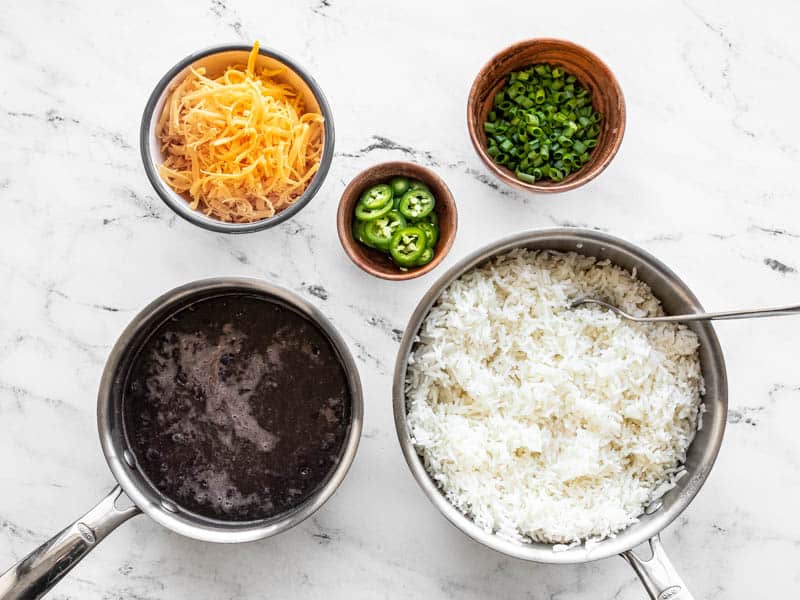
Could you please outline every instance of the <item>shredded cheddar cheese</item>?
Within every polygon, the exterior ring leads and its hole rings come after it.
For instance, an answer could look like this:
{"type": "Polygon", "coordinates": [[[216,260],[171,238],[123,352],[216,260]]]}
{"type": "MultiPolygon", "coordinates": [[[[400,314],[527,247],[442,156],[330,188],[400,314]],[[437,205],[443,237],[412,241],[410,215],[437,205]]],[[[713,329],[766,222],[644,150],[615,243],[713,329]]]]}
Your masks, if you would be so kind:
{"type": "Polygon", "coordinates": [[[319,168],[323,137],[323,116],[315,112],[307,112],[301,97],[292,86],[277,79],[284,69],[255,69],[259,46],[256,41],[246,64],[231,66],[220,76],[213,79],[207,76],[204,68],[194,69],[173,91],[167,100],[156,128],[165,159],[159,169],[161,177],[178,193],[189,195],[191,207],[217,219],[228,222],[250,222],[273,216],[290,205],[301,195],[319,168]]]}

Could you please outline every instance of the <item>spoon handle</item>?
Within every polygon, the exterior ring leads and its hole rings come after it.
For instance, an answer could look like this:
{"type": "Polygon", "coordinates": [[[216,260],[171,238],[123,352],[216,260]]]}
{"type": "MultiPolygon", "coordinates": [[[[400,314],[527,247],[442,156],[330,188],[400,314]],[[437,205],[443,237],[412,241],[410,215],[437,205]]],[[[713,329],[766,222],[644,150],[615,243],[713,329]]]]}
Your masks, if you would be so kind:
{"type": "Polygon", "coordinates": [[[641,319],[652,322],[667,322],[678,321],[682,322],[712,320],[744,319],[749,318],[758,318],[796,314],[800,314],[800,304],[786,306],[756,309],[691,314],[685,315],[672,315],[660,317],[653,317],[641,319]]]}

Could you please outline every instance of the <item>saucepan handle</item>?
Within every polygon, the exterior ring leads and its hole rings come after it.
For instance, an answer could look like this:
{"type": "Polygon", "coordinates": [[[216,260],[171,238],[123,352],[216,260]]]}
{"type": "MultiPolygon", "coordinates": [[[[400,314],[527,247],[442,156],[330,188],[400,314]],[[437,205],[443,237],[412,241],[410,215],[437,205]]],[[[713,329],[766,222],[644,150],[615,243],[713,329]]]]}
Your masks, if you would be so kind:
{"type": "Polygon", "coordinates": [[[664,551],[659,534],[649,540],[649,544],[652,552],[652,558],[643,561],[630,550],[620,554],[633,568],[641,580],[653,600],[694,600],[694,596],[690,592],[664,551]]]}
{"type": "Polygon", "coordinates": [[[31,600],[40,598],[100,542],[118,526],[141,511],[134,505],[118,507],[117,501],[122,495],[122,490],[118,485],[97,505],[65,529],[32,552],[12,567],[0,577],[0,600],[31,600]]]}

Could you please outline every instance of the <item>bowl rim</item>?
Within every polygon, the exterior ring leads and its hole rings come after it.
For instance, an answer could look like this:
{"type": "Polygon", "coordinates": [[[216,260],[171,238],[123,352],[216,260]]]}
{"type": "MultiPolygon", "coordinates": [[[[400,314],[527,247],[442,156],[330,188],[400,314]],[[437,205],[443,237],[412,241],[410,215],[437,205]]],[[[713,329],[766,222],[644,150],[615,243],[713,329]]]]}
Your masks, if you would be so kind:
{"type": "MultiPolygon", "coordinates": [[[[437,267],[449,253],[455,240],[458,228],[458,210],[454,195],[445,181],[439,174],[427,167],[411,161],[392,160],[376,163],[360,171],[353,176],[341,194],[337,210],[337,231],[341,246],[353,263],[366,273],[385,280],[394,281],[402,281],[414,279],[423,276],[437,267]],[[345,225],[347,217],[345,200],[351,193],[355,193],[355,181],[359,178],[376,169],[385,167],[408,168],[424,174],[424,178],[436,181],[447,191],[444,202],[450,206],[453,217],[452,235],[438,240],[442,245],[432,261],[422,267],[404,272],[399,270],[391,273],[386,273],[374,268],[369,261],[359,261],[353,252],[353,246],[358,242],[354,239],[351,229],[345,225]]],[[[418,179],[424,179],[418,175],[418,179]]]]}
{"type": "Polygon", "coordinates": [[[291,70],[304,81],[315,97],[324,120],[324,140],[319,169],[302,195],[288,207],[274,216],[249,223],[229,223],[212,218],[190,208],[187,202],[166,184],[158,173],[155,159],[150,150],[150,125],[156,117],[155,109],[162,95],[178,74],[192,64],[211,55],[234,51],[250,52],[253,45],[235,43],[211,46],[194,52],[179,61],[162,76],[149,96],[142,115],[139,134],[140,153],[147,178],[162,201],[180,217],[202,228],[219,233],[248,233],[271,228],[291,218],[304,208],[317,193],[327,177],[334,154],[335,132],[331,108],[320,86],[308,72],[292,58],[272,48],[259,46],[259,54],[276,60],[291,70]]]}
{"type": "Polygon", "coordinates": [[[515,188],[535,193],[560,193],[578,188],[599,176],[608,166],[616,155],[621,145],[626,130],[627,114],[626,104],[623,92],[618,80],[608,65],[593,52],[581,45],[571,41],[558,38],[544,37],[540,38],[530,38],[516,42],[498,51],[484,64],[475,77],[468,93],[466,117],[469,135],[471,143],[484,164],[498,179],[515,188]],[[611,140],[609,154],[589,171],[567,182],[560,182],[549,185],[531,184],[521,181],[493,162],[480,142],[477,126],[472,117],[476,101],[479,83],[495,63],[507,54],[517,49],[541,43],[547,43],[559,45],[585,55],[595,62],[607,76],[619,99],[620,123],[619,131],[611,140]]]}
{"type": "MultiPolygon", "coordinates": [[[[449,285],[460,276],[493,257],[529,244],[564,239],[576,244],[573,250],[580,253],[584,243],[596,244],[604,250],[619,250],[640,260],[679,292],[683,300],[699,312],[703,310],[702,305],[686,283],[664,263],[644,249],[622,238],[584,228],[549,228],[522,231],[501,238],[473,251],[447,270],[428,288],[408,319],[396,357],[392,387],[393,414],[397,438],[409,470],[427,498],[453,526],[480,544],[508,556],[535,562],[555,564],[575,564],[594,561],[623,553],[656,536],[684,511],[702,488],[718,456],[725,433],[728,407],[728,386],[726,365],[718,338],[711,322],[694,322],[691,326],[706,345],[712,361],[711,370],[717,383],[719,410],[704,420],[701,431],[708,434],[708,440],[700,450],[703,459],[694,473],[690,472],[680,480],[679,488],[664,495],[664,508],[649,515],[640,515],[640,522],[633,523],[613,537],[607,538],[591,549],[582,544],[562,552],[553,551],[552,546],[538,543],[522,544],[483,530],[449,501],[428,472],[411,439],[407,419],[405,380],[408,359],[420,328],[430,309],[449,285]],[[666,497],[674,492],[672,499],[666,497]]],[[[698,442],[696,437],[690,447],[698,442]]]]}

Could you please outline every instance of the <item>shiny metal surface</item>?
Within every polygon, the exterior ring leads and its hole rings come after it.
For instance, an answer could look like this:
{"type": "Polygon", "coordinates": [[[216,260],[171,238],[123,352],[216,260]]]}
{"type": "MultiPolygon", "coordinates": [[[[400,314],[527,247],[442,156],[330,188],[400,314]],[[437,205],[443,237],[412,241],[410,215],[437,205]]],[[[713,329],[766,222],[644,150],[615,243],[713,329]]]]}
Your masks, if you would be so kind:
{"type": "MultiPolygon", "coordinates": [[[[701,364],[706,386],[704,400],[707,410],[703,418],[703,423],[688,451],[685,467],[688,473],[664,497],[661,507],[641,516],[638,522],[619,533],[616,537],[604,540],[589,549],[583,546],[574,547],[562,552],[554,552],[551,545],[539,543],[519,543],[504,539],[480,528],[448,502],[426,470],[412,443],[406,420],[406,404],[404,386],[408,358],[423,320],[446,286],[465,272],[495,256],[517,248],[565,251],[573,251],[611,261],[629,270],[636,269],[637,277],[647,283],[662,303],[666,312],[677,314],[702,312],[702,306],[686,285],[665,265],[647,252],[624,240],[590,230],[565,228],[524,232],[502,239],[467,256],[436,281],[421,300],[412,315],[401,342],[395,367],[393,390],[394,417],[399,441],[409,468],[426,495],[451,523],[475,540],[499,552],[525,560],[559,564],[582,563],[621,554],[630,562],[629,550],[653,539],[685,509],[701,488],[715,462],[724,434],[727,411],[727,380],[723,355],[713,328],[706,322],[695,322],[688,325],[699,336],[701,364]]],[[[662,600],[681,597],[673,594],[686,592],[682,583],[677,581],[658,591],[653,597],[662,600]]],[[[649,573],[659,564],[666,565],[666,556],[661,560],[649,563],[639,562],[639,571],[649,573]]]]}
{"type": "Polygon", "coordinates": [[[650,559],[644,561],[631,551],[626,552],[621,555],[632,567],[639,577],[652,599],[659,600],[694,600],[694,596],[689,591],[686,585],[668,558],[661,543],[660,534],[649,540],[649,544],[652,554],[650,559]]]}
{"type": "Polygon", "coordinates": [[[97,422],[102,449],[111,470],[119,485],[94,508],[0,576],[0,600],[39,598],[58,581],[116,527],[141,511],[172,531],[197,540],[226,543],[247,542],[272,536],[296,525],[314,513],[328,500],[343,481],[357,451],[363,422],[363,398],[357,367],[344,341],[325,316],[312,305],[288,291],[256,279],[240,278],[217,278],[197,281],[176,288],[160,296],[140,312],[123,332],[110,353],[102,377],[98,394],[97,422]],[[287,306],[315,323],[331,342],[346,373],[351,402],[351,422],[339,462],[322,486],[303,503],[286,513],[266,520],[230,522],[203,517],[187,511],[163,498],[137,468],[133,454],[128,451],[122,427],[122,391],[129,366],[142,344],[160,324],[187,305],[201,299],[234,293],[246,293],[264,297],[287,306]],[[120,505],[126,495],[132,504],[125,507],[120,505]]]}
{"type": "Polygon", "coordinates": [[[205,67],[209,73],[220,72],[230,65],[245,64],[253,45],[239,44],[225,44],[204,49],[187,56],[168,71],[156,85],[145,107],[140,128],[140,150],[146,174],[157,194],[176,214],[198,226],[220,233],[248,233],[273,227],[297,214],[318,192],[328,173],[333,157],[335,137],[332,111],[320,87],[310,74],[292,59],[275,50],[261,47],[257,64],[283,68],[285,76],[304,98],[307,108],[318,110],[324,119],[324,134],[322,155],[319,168],[302,195],[284,210],[272,217],[249,223],[228,223],[207,216],[201,212],[192,209],[184,197],[177,193],[164,182],[158,172],[158,166],[162,161],[161,147],[155,132],[156,124],[169,94],[185,77],[191,68],[205,67]]]}
{"type": "Polygon", "coordinates": [[[122,493],[121,487],[117,486],[101,502],[54,537],[46,542],[10,569],[0,577],[0,597],[4,600],[24,600],[41,597],[67,573],[78,562],[118,526],[141,511],[134,505],[118,507],[117,503],[122,493]]]}
{"type": "Polygon", "coordinates": [[[575,308],[589,304],[601,306],[628,320],[636,322],[684,322],[718,320],[728,320],[752,318],[760,318],[777,316],[800,315],[800,305],[731,311],[716,312],[712,313],[705,312],[677,315],[670,315],[653,317],[647,316],[639,317],[628,314],[619,308],[598,298],[585,297],[575,300],[570,304],[570,308],[575,308]]]}
{"type": "Polygon", "coordinates": [[[344,479],[358,447],[363,417],[363,401],[357,367],[343,340],[324,315],[311,304],[288,291],[259,280],[246,278],[217,278],[193,282],[170,291],[155,300],[138,314],[124,331],[110,353],[99,388],[97,417],[102,449],[113,474],[131,500],[149,516],[169,529],[188,537],[204,541],[228,543],[250,541],[274,535],[295,525],[313,513],[329,498],[344,479]],[[139,346],[154,328],[183,307],[202,298],[241,292],[261,295],[290,307],[319,326],[332,343],[347,374],[350,391],[352,421],[340,462],[322,488],[305,503],[278,518],[261,521],[225,522],[195,515],[169,504],[170,509],[165,508],[162,496],[155,491],[136,468],[124,461],[125,441],[122,433],[121,392],[128,363],[139,346]]]}

